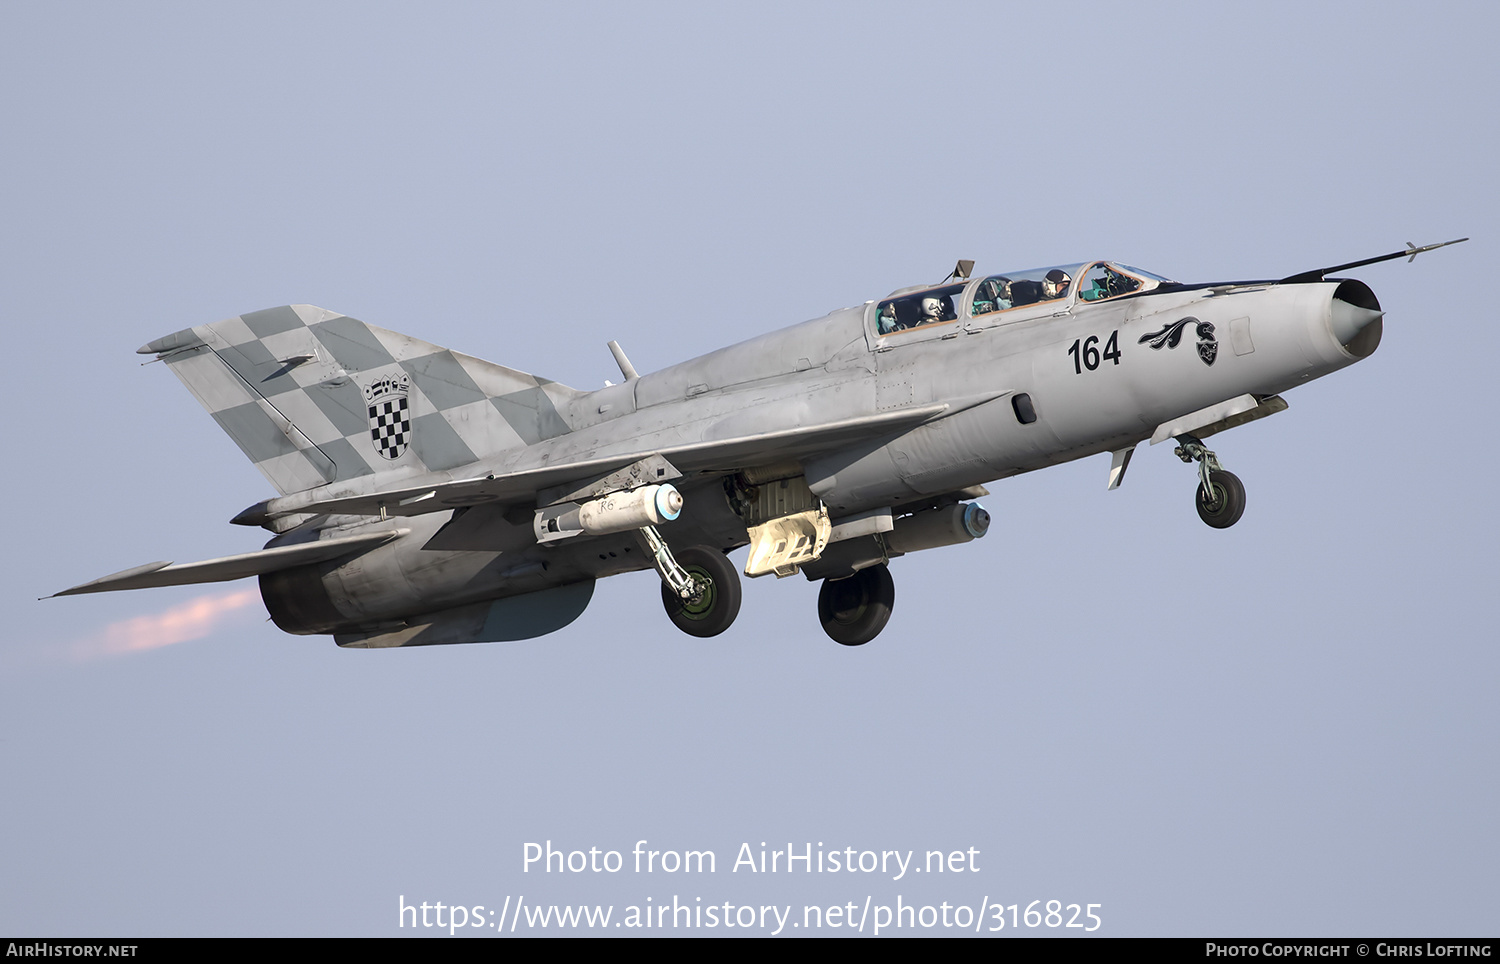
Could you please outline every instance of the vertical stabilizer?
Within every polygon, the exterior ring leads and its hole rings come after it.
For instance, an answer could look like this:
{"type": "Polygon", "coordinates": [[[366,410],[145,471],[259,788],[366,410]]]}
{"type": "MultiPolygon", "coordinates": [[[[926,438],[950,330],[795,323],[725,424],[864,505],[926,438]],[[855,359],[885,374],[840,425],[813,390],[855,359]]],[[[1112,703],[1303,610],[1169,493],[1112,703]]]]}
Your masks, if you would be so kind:
{"type": "Polygon", "coordinates": [[[144,345],[138,352],[159,355],[281,495],[365,475],[389,472],[407,475],[452,468],[570,431],[558,410],[579,393],[570,388],[311,306],[297,305],[265,310],[178,332],[144,345]]]}

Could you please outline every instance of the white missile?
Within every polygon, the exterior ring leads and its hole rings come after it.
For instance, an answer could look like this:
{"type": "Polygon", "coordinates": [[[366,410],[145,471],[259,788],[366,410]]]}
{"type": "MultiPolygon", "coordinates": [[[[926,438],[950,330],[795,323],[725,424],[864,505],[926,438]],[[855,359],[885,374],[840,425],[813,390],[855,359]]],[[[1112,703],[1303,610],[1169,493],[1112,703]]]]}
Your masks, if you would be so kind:
{"type": "Polygon", "coordinates": [[[680,515],[683,504],[682,494],[672,484],[659,484],[613,493],[581,503],[566,503],[537,510],[534,526],[538,542],[545,543],[582,534],[601,535],[620,532],[673,521],[680,515]]]}

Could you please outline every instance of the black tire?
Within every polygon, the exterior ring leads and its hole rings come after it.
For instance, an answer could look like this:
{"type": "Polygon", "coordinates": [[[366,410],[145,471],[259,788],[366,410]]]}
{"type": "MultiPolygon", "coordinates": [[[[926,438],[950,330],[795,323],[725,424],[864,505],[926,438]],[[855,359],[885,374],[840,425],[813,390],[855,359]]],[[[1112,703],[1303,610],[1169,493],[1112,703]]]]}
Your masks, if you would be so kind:
{"type": "Polygon", "coordinates": [[[894,582],[886,565],[882,564],[861,570],[850,578],[839,580],[824,580],[818,598],[818,614],[824,630],[834,641],[847,646],[863,645],[876,637],[885,627],[891,615],[895,596],[894,582]]]}
{"type": "Polygon", "coordinates": [[[1214,471],[1209,473],[1209,480],[1215,494],[1212,504],[1207,500],[1202,484],[1197,487],[1196,494],[1197,511],[1203,522],[1214,528],[1227,528],[1239,521],[1245,509],[1246,499],[1244,486],[1235,475],[1226,471],[1214,471]]]}
{"type": "Polygon", "coordinates": [[[661,591],[663,604],[669,618],[683,633],[702,638],[713,637],[726,631],[736,619],[741,606],[742,592],[738,571],[723,553],[704,547],[690,547],[673,553],[677,561],[697,582],[706,584],[701,595],[693,600],[683,600],[663,582],[661,591]]]}

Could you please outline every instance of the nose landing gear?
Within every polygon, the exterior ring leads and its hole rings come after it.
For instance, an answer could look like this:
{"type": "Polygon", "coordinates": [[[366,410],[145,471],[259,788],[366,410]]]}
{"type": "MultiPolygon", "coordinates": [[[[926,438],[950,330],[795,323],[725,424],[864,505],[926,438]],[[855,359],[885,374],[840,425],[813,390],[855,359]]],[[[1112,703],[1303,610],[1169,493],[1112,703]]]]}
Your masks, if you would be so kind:
{"type": "Polygon", "coordinates": [[[1201,483],[1196,494],[1196,503],[1199,516],[1207,525],[1217,528],[1226,528],[1235,524],[1243,514],[1246,498],[1243,484],[1235,475],[1226,471],[1213,471],[1208,474],[1208,490],[1201,483]]]}
{"type": "Polygon", "coordinates": [[[1245,489],[1238,477],[1224,469],[1213,452],[1206,449],[1195,436],[1178,436],[1179,445],[1173,452],[1185,463],[1198,462],[1200,479],[1195,498],[1198,513],[1203,522],[1211,527],[1223,529],[1233,525],[1242,517],[1246,502],[1245,489]]]}

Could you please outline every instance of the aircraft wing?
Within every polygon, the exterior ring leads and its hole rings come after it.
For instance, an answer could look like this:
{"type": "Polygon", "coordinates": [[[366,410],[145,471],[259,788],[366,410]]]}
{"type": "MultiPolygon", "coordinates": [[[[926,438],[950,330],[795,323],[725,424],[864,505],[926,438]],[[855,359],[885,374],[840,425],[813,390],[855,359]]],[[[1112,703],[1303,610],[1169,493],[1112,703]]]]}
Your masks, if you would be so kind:
{"type": "Polygon", "coordinates": [[[407,533],[407,528],[277,547],[187,564],[164,562],[148,563],[91,581],[54,594],[60,596],[109,591],[227,581],[332,559],[373,548],[407,533]]]}
{"type": "Polygon", "coordinates": [[[308,499],[309,493],[280,497],[247,509],[234,521],[258,525],[262,519],[300,513],[405,516],[500,501],[517,501],[545,490],[624,469],[656,455],[668,461],[667,468],[677,472],[657,478],[662,482],[687,474],[729,473],[757,463],[793,459],[881,434],[897,432],[1006,394],[1002,391],[956,402],[935,404],[854,418],[819,426],[655,447],[648,450],[623,449],[618,453],[556,464],[525,467],[475,478],[438,482],[341,498],[308,499]]]}

